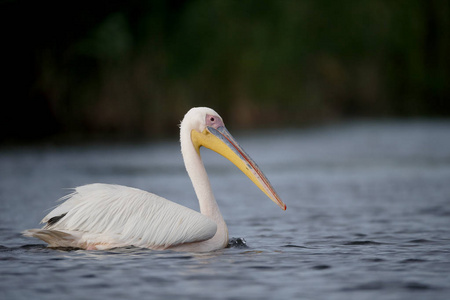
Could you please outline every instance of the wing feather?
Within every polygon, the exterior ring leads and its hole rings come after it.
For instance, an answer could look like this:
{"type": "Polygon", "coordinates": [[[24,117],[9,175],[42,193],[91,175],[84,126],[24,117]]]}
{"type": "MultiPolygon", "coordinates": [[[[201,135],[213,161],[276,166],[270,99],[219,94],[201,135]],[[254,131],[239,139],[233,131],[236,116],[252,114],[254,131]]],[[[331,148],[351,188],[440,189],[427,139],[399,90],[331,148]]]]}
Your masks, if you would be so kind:
{"type": "Polygon", "coordinates": [[[118,185],[100,184],[91,184],[76,188],[72,194],[68,195],[67,200],[44,217],[43,222],[47,222],[53,218],[66,214],[55,223],[45,226],[45,230],[56,230],[66,232],[73,232],[84,233],[80,243],[87,243],[110,244],[131,245],[159,249],[186,243],[199,242],[212,238],[216,234],[217,224],[209,218],[193,210],[172,202],[156,195],[137,189],[118,185]]]}

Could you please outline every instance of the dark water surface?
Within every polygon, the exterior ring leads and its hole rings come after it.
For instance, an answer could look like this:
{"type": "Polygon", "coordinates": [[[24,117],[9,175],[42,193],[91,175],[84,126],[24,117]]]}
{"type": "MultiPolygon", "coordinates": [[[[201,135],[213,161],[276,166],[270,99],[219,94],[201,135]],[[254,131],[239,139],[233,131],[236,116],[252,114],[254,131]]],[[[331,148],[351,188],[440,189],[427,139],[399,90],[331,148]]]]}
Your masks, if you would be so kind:
{"type": "Polygon", "coordinates": [[[49,249],[39,240],[21,237],[20,231],[36,227],[48,209],[55,205],[55,200],[68,192],[67,188],[94,182],[101,182],[128,185],[150,191],[192,208],[199,209],[192,188],[183,166],[178,143],[174,141],[132,145],[128,144],[0,149],[0,299],[104,299],[109,297],[133,299],[450,299],[450,121],[416,121],[410,122],[357,123],[343,126],[304,130],[286,130],[240,134],[235,137],[264,171],[287,205],[287,211],[283,212],[226,160],[207,150],[202,153],[217,199],[229,227],[230,237],[243,237],[249,247],[233,247],[207,254],[179,253],[129,248],[106,251],[58,250],[49,249]]]}

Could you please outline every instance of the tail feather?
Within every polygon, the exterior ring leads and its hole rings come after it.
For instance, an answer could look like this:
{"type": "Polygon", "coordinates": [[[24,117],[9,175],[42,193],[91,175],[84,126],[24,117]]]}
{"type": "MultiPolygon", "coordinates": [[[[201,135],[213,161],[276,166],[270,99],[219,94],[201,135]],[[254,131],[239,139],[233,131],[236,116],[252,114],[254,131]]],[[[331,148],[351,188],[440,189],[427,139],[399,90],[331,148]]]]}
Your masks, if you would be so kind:
{"type": "Polygon", "coordinates": [[[23,235],[29,237],[34,237],[40,239],[45,242],[49,244],[49,247],[79,247],[77,242],[78,238],[68,233],[56,230],[38,229],[30,229],[22,232],[23,235]]]}

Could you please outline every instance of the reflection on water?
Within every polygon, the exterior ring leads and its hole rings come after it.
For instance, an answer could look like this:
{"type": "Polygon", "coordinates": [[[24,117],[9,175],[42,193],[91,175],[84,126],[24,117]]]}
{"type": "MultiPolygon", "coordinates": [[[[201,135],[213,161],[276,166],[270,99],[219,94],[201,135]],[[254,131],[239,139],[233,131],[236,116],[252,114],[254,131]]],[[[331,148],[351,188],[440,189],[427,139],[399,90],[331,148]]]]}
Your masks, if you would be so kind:
{"type": "Polygon", "coordinates": [[[210,299],[274,298],[353,299],[447,299],[450,292],[450,208],[449,204],[450,186],[450,121],[418,122],[361,123],[344,126],[304,130],[282,130],[235,135],[239,142],[261,167],[287,205],[287,211],[283,212],[264,195],[241,173],[224,159],[209,151],[202,152],[214,190],[232,236],[246,239],[246,248],[240,239],[231,240],[231,247],[211,253],[176,253],[168,251],[154,251],[129,247],[104,251],[87,251],[71,249],[48,249],[40,241],[22,237],[20,231],[36,227],[48,208],[55,206],[55,200],[67,193],[67,188],[94,182],[101,182],[128,185],[150,191],[194,209],[198,209],[193,190],[182,163],[177,141],[131,145],[101,145],[2,149],[0,153],[0,299],[60,299],[62,295],[69,298],[88,299],[95,293],[96,298],[121,297],[128,299],[177,299],[181,298],[210,299]]]}

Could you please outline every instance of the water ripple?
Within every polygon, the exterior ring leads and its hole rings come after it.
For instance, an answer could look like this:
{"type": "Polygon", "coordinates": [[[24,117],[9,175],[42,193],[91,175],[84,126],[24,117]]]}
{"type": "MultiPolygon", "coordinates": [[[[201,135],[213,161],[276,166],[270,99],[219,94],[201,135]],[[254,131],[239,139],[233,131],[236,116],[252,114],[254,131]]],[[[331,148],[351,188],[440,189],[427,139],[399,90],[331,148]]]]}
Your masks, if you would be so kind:
{"type": "Polygon", "coordinates": [[[192,186],[184,171],[177,144],[114,146],[114,150],[99,146],[31,147],[14,151],[0,151],[0,269],[0,299],[60,299],[115,298],[135,300],[148,299],[337,299],[422,299],[445,300],[449,299],[450,237],[448,196],[450,192],[450,122],[417,123],[363,123],[356,126],[334,126],[327,129],[266,132],[245,142],[245,147],[259,163],[287,205],[287,211],[281,211],[224,160],[207,151],[202,152],[212,185],[231,234],[246,238],[231,238],[228,248],[210,253],[182,253],[126,247],[100,251],[89,251],[66,248],[48,248],[41,242],[20,236],[20,231],[38,226],[44,210],[55,205],[55,200],[64,195],[62,188],[93,182],[117,183],[136,187],[154,192],[189,207],[198,208],[192,186]]]}
{"type": "Polygon", "coordinates": [[[345,245],[380,245],[384,243],[382,243],[369,240],[364,240],[362,241],[349,241],[342,244],[345,245]]]}

